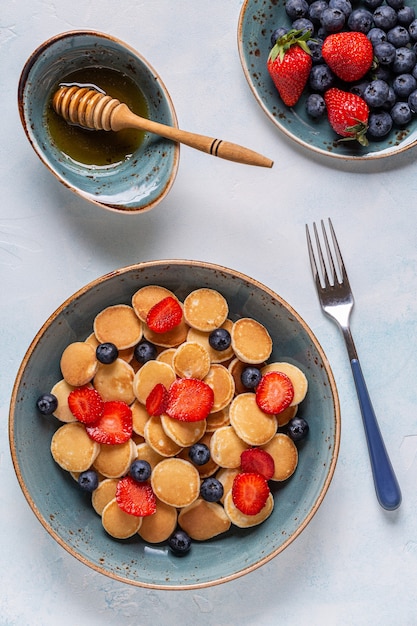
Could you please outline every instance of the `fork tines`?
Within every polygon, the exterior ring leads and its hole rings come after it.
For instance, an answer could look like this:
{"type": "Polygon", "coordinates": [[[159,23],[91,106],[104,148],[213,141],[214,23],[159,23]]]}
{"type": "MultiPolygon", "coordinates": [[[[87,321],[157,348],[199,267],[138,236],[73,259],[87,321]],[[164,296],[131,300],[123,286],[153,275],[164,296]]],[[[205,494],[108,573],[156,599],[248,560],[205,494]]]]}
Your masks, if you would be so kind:
{"type": "Polygon", "coordinates": [[[322,287],[334,286],[336,282],[340,284],[348,281],[347,275],[333,226],[330,218],[328,218],[329,230],[333,246],[331,247],[323,219],[321,223],[322,237],[327,254],[327,264],[324,255],[316,223],[313,223],[313,227],[315,243],[317,253],[315,253],[308,225],[306,227],[307,242],[310,262],[315,282],[322,287]]]}

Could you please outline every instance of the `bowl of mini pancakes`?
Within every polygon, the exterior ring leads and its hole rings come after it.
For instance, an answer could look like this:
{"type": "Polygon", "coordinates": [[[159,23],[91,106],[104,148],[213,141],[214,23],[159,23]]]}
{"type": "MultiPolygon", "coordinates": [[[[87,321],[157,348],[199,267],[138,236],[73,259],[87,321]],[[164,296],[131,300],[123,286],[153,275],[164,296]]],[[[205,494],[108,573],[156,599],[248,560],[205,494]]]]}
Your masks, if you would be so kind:
{"type": "Polygon", "coordinates": [[[17,374],[10,403],[9,432],[11,454],[19,484],[35,516],[57,543],[87,566],[111,578],[140,587],[179,590],[208,587],[246,575],[280,554],[308,525],[326,495],[336,467],[340,441],[340,411],[336,385],[325,354],[310,328],[293,308],[270,288],[235,270],[207,262],[174,259],[146,262],[119,269],[95,280],[71,296],[44,323],[29,346],[17,374]],[[247,477],[263,475],[262,468],[245,465],[243,458],[266,454],[274,469],[263,479],[268,489],[256,511],[245,506],[252,496],[247,477]],[[85,392],[99,399],[100,412],[89,422],[75,410],[72,399],[85,392]],[[264,391],[275,377],[287,381],[292,393],[278,410],[274,393],[264,391]],[[209,479],[221,486],[221,493],[211,499],[201,486],[209,479]],[[260,382],[252,387],[242,373],[249,368],[260,372],[260,382]],[[201,464],[190,451],[202,445],[210,455],[201,464]],[[140,480],[131,468],[140,461],[151,473],[140,480]],[[102,360],[103,346],[116,348],[116,356],[102,360]],[[303,434],[289,426],[297,420],[305,426],[303,434]],[[211,341],[221,328],[222,345],[211,341]]]}

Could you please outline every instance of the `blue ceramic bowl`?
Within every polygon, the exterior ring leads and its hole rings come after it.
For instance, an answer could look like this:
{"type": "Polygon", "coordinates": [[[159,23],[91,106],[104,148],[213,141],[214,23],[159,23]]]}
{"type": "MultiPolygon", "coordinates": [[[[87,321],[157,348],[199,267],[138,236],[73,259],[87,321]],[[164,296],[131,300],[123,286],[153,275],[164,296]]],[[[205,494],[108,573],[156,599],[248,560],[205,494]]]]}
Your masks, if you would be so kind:
{"type": "MultiPolygon", "coordinates": [[[[375,142],[370,141],[368,147],[361,147],[357,141],[337,142],[337,135],[333,132],[326,118],[314,122],[305,112],[305,96],[303,95],[294,107],[289,108],[282,102],[266,68],[266,64],[271,47],[271,36],[273,31],[280,26],[290,27],[291,23],[285,11],[285,0],[244,0],[241,10],[238,25],[238,45],[241,62],[245,76],[256,100],[271,121],[289,137],[304,147],[319,153],[344,159],[372,159],[391,156],[417,145],[417,118],[413,119],[406,129],[392,131],[385,139],[375,142]]],[[[413,0],[407,4],[414,5],[413,0]]]]}
{"type": "Polygon", "coordinates": [[[177,126],[176,114],[169,95],[160,77],[144,58],[129,46],[113,37],[95,31],[70,31],[51,38],[34,51],[26,63],[21,74],[18,89],[18,103],[22,125],[33,148],[41,160],[62,183],[85,199],[113,211],[126,214],[141,213],[155,207],[168,193],[175,179],[179,162],[179,144],[148,133],[131,157],[112,165],[102,166],[86,165],[70,158],[59,149],[51,136],[47,122],[47,116],[53,93],[65,76],[85,68],[114,70],[126,76],[138,87],[146,102],[150,119],[172,126],[177,126]]]}
{"type": "Polygon", "coordinates": [[[37,333],[22,362],[14,386],[10,407],[9,430],[11,452],[16,473],[21,487],[31,508],[48,533],[72,555],[95,570],[118,580],[138,586],[162,589],[186,589],[204,587],[228,581],[254,570],[280,553],[304,530],[318,509],[328,489],[335,469],[340,439],[340,418],[338,397],[333,376],[324,353],[313,333],[290,305],[268,288],[244,275],[221,266],[196,261],[164,260],[126,267],[97,279],[73,295],[56,310],[37,333]],[[93,511],[89,496],[79,490],[75,481],[54,462],[50,453],[51,437],[60,424],[54,417],[41,416],[35,408],[37,398],[61,378],[58,356],[70,342],[85,339],[90,333],[95,315],[106,306],[118,303],[130,303],[134,291],[147,284],[159,284],[171,289],[182,299],[192,290],[199,287],[210,287],[218,290],[227,298],[232,319],[242,316],[254,317],[268,328],[274,343],[272,359],[286,360],[301,367],[308,379],[310,389],[298,412],[309,420],[310,433],[299,449],[299,464],[295,473],[280,489],[273,513],[262,525],[248,529],[233,529],[226,534],[202,543],[194,542],[190,552],[182,558],[174,557],[165,545],[146,545],[139,537],[123,541],[114,540],[104,532],[100,517],[93,511]]]}

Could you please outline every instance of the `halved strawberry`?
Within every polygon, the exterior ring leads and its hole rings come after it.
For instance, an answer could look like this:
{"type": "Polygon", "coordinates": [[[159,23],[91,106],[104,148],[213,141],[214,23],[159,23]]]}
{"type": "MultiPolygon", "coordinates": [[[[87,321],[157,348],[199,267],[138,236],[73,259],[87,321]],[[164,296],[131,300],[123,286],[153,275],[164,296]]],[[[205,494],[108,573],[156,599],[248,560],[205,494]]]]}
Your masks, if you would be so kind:
{"type": "Polygon", "coordinates": [[[68,395],[68,405],[71,412],[77,420],[87,425],[93,424],[102,416],[104,403],[98,391],[91,387],[84,386],[75,389],[68,395]]]}
{"type": "Polygon", "coordinates": [[[99,443],[106,444],[118,444],[126,442],[132,436],[132,412],[128,404],[122,401],[108,401],[103,403],[103,412],[100,418],[94,424],[86,427],[86,431],[91,438],[99,443]]]}
{"type": "Polygon", "coordinates": [[[146,399],[146,409],[149,415],[154,416],[159,416],[166,411],[168,403],[168,391],[162,383],[157,383],[153,388],[146,399]]]}
{"type": "Polygon", "coordinates": [[[288,407],[291,403],[294,396],[294,387],[289,377],[284,373],[276,371],[272,371],[265,374],[261,379],[256,389],[256,402],[259,408],[268,414],[278,414],[288,407]]]}
{"type": "Polygon", "coordinates": [[[243,472],[254,473],[258,473],[265,477],[266,480],[270,480],[274,474],[275,468],[274,458],[266,451],[260,448],[250,448],[243,451],[241,455],[241,469],[243,472]]]}
{"type": "Polygon", "coordinates": [[[192,422],[206,419],[212,408],[214,401],[214,393],[211,387],[201,380],[192,378],[177,378],[171,385],[168,391],[168,404],[166,410],[167,416],[181,421],[192,422]]]}
{"type": "Polygon", "coordinates": [[[116,501],[119,507],[125,512],[131,515],[142,517],[148,516],[154,514],[156,510],[156,498],[151,486],[148,482],[138,482],[130,476],[125,476],[119,480],[116,489],[116,501]]]}
{"type": "Polygon", "coordinates": [[[171,296],[168,296],[154,305],[149,311],[147,315],[146,322],[148,326],[153,332],[160,333],[164,333],[170,331],[180,323],[183,315],[181,306],[177,300],[171,296]]]}
{"type": "Polygon", "coordinates": [[[269,495],[270,491],[267,481],[263,475],[253,472],[246,473],[238,473],[234,479],[232,487],[232,499],[235,506],[245,515],[255,515],[259,513],[265,505],[269,495]]]}

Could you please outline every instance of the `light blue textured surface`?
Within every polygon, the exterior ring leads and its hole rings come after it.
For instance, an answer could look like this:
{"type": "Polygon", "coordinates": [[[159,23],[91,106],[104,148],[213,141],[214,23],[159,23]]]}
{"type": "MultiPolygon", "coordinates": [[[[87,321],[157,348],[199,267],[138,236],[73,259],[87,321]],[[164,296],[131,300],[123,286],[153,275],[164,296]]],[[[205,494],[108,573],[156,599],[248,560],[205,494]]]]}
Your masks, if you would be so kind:
{"type": "Polygon", "coordinates": [[[303,149],[273,126],[255,101],[240,67],[236,34],[241,1],[198,3],[194,0],[141,2],[99,0],[47,3],[33,0],[29,11],[22,0],[5,4],[0,17],[1,78],[3,105],[0,148],[2,203],[0,222],[0,254],[2,374],[0,378],[0,477],[2,488],[0,547],[2,557],[0,623],[6,626],[98,625],[205,624],[212,626],[260,625],[415,626],[417,601],[417,434],[416,397],[417,244],[415,149],[394,158],[357,163],[328,158],[303,149]],[[175,258],[199,258],[233,267],[265,283],[293,305],[312,328],[328,356],[337,381],[342,411],[342,443],[335,477],[320,510],[300,537],[272,562],[242,579],[209,589],[182,592],[136,589],[93,572],[64,551],[44,530],[28,506],[18,486],[10,458],[7,435],[8,402],[19,364],[35,332],[64,299],[88,282],[113,269],[140,260],[175,258]],[[120,218],[80,199],[60,185],[35,156],[21,128],[16,103],[18,76],[28,56],[43,40],[67,29],[90,27],[123,39],[143,54],[160,73],[173,99],[180,127],[244,144],[276,160],[272,171],[226,162],[183,147],[177,180],[171,192],[158,207],[146,215],[120,218]],[[304,224],[330,215],[339,238],[356,299],[352,328],[370,394],[404,495],[401,508],[392,514],[382,510],[376,501],[361,420],[349,364],[338,330],[321,314],[311,279],[305,243],[304,224]]]}

